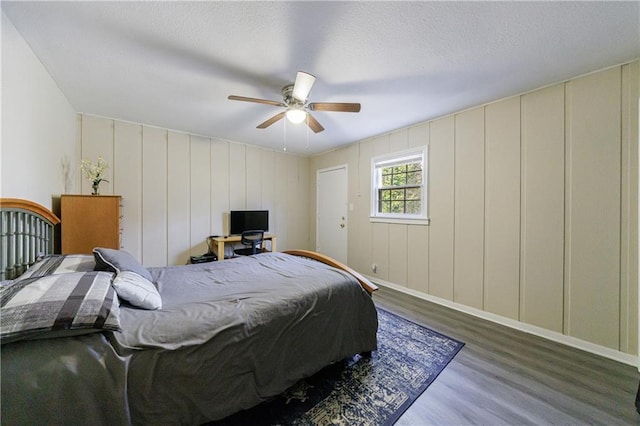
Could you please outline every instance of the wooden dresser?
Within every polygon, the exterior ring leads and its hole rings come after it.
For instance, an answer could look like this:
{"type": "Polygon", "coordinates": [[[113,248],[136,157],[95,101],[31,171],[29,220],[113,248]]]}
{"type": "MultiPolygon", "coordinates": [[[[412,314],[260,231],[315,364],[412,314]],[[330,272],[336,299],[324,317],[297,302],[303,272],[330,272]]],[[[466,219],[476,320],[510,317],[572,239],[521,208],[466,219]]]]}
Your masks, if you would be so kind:
{"type": "Polygon", "coordinates": [[[102,247],[120,249],[120,214],[121,196],[99,195],[61,195],[61,218],[62,222],[61,233],[61,249],[63,254],[91,254],[94,247],[102,247]]]}

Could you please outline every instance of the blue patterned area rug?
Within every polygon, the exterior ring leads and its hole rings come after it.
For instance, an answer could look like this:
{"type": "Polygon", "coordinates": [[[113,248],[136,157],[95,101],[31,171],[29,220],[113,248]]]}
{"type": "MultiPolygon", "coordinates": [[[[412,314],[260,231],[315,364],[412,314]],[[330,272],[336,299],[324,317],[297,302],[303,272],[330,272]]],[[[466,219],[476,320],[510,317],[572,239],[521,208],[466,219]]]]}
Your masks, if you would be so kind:
{"type": "Polygon", "coordinates": [[[209,423],[208,426],[287,425],[392,425],[428,387],[461,349],[465,344],[455,340],[382,309],[378,308],[379,327],[378,332],[378,349],[369,357],[356,356],[331,365],[309,378],[302,380],[280,396],[251,409],[238,413],[220,421],[209,423]]]}

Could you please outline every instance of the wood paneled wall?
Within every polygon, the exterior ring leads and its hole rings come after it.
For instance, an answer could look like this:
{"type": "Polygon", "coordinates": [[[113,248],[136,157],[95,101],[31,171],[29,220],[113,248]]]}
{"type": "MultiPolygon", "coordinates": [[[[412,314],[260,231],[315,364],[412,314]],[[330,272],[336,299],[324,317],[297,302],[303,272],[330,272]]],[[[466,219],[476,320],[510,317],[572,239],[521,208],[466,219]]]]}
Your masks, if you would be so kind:
{"type": "MultiPolygon", "coordinates": [[[[349,232],[348,263],[358,271],[390,283],[629,354],[637,354],[638,336],[638,106],[640,73],[637,61],[509,98],[373,138],[313,158],[310,169],[312,180],[317,169],[348,163],[349,170],[349,232]],[[370,157],[425,144],[429,145],[429,226],[369,223],[370,193],[370,157]]],[[[315,184],[311,184],[311,211],[315,211],[315,184]]]]}
{"type": "MultiPolygon", "coordinates": [[[[122,195],[122,248],[130,252],[146,266],[159,266],[185,264],[191,255],[200,255],[207,251],[206,236],[228,234],[228,211],[243,209],[265,209],[270,211],[270,231],[278,236],[278,249],[309,248],[308,220],[309,216],[309,159],[240,144],[126,122],[80,114],[80,156],[95,161],[101,155],[110,165],[107,175],[108,183],[102,183],[100,189],[102,194],[122,195]]],[[[87,180],[81,179],[82,193],[88,194],[92,190],[87,180]]]]}

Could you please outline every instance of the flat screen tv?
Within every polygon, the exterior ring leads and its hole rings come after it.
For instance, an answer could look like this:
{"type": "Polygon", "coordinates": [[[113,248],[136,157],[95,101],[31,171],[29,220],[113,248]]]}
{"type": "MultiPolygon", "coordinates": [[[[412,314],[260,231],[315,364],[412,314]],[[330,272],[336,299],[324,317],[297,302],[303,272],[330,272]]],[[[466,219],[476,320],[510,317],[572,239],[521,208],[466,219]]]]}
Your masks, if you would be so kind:
{"type": "Polygon", "coordinates": [[[257,230],[268,231],[269,223],[269,210],[244,210],[242,211],[230,211],[230,235],[237,235],[247,230],[257,230]]]}

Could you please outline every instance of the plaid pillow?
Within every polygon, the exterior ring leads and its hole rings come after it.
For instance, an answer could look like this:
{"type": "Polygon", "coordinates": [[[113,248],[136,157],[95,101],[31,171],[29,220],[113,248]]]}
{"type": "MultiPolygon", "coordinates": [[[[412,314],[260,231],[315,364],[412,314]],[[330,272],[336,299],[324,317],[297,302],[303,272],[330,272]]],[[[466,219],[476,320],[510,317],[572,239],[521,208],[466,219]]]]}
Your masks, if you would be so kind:
{"type": "Polygon", "coordinates": [[[38,277],[49,275],[73,272],[78,272],[93,271],[95,267],[95,258],[91,255],[74,254],[72,255],[63,255],[58,254],[54,255],[49,255],[41,257],[18,278],[19,279],[38,277]]]}
{"type": "Polygon", "coordinates": [[[119,319],[119,301],[111,284],[113,273],[92,271],[61,274],[15,280],[12,284],[0,287],[0,340],[3,344],[28,338],[37,338],[58,337],[105,330],[120,331],[119,319]]]}

